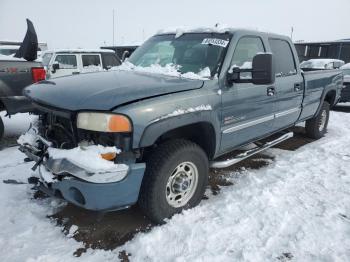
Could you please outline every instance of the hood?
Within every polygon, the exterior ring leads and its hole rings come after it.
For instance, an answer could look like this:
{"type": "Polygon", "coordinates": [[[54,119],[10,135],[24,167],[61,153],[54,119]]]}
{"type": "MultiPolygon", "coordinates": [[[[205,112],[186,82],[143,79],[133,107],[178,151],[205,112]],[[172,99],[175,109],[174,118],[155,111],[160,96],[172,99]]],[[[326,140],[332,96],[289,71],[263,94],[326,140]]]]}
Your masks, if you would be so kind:
{"type": "Polygon", "coordinates": [[[42,81],[28,87],[24,90],[24,95],[38,103],[72,111],[83,110],[109,110],[120,105],[137,100],[183,91],[201,88],[203,85],[203,80],[194,80],[168,76],[142,73],[131,71],[110,71],[106,72],[89,73],[80,75],[57,78],[49,81],[42,81]]]}

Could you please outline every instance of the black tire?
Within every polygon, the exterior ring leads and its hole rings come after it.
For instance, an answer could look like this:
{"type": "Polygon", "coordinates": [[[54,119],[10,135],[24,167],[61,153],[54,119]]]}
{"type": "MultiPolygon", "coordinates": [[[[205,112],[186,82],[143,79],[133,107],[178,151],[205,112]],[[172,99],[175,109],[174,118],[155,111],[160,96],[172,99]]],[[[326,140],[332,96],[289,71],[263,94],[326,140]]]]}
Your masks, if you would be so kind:
{"type": "Polygon", "coordinates": [[[313,118],[306,121],[305,125],[306,135],[311,138],[316,139],[323,137],[327,130],[330,112],[330,106],[328,102],[324,101],[322,105],[321,109],[317,115],[313,118]]]}
{"type": "Polygon", "coordinates": [[[0,116],[0,142],[2,140],[4,133],[4,125],[2,120],[0,116]]]}
{"type": "Polygon", "coordinates": [[[164,224],[164,219],[169,218],[185,209],[191,208],[199,204],[204,194],[208,181],[208,171],[209,169],[208,158],[205,152],[196,144],[186,140],[176,139],[164,143],[155,149],[148,158],[146,164],[146,169],[140,192],[139,201],[139,205],[143,212],[154,222],[158,224],[164,224]],[[177,208],[169,204],[167,198],[169,186],[167,186],[168,179],[173,175],[178,166],[183,163],[189,163],[194,164],[198,172],[197,181],[196,186],[192,186],[192,196],[185,205],[177,208]]]}

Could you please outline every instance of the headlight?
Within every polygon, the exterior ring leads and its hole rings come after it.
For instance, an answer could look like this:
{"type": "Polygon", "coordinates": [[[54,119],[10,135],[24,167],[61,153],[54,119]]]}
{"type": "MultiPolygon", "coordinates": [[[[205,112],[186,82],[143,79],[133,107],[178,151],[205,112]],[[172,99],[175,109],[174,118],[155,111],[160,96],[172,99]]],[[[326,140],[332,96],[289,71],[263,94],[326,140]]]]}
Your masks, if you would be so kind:
{"type": "Polygon", "coordinates": [[[88,112],[78,113],[77,122],[77,128],[84,129],[93,131],[106,132],[131,132],[132,128],[131,124],[128,118],[122,115],[114,114],[102,113],[88,112]]]}

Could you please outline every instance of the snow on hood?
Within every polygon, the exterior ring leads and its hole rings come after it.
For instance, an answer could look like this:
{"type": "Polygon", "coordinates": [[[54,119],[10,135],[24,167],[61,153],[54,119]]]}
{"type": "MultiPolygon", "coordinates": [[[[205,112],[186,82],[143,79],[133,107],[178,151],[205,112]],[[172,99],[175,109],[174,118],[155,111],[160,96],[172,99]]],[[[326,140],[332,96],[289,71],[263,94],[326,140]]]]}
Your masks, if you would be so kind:
{"type": "Polygon", "coordinates": [[[120,66],[117,66],[110,69],[116,71],[120,70],[129,71],[134,71],[138,72],[163,75],[183,78],[199,80],[209,80],[211,76],[210,68],[206,67],[199,72],[200,73],[188,72],[183,74],[179,71],[180,67],[173,64],[168,64],[164,66],[162,66],[158,64],[153,64],[147,67],[145,67],[137,66],[128,61],[124,61],[120,66]]]}

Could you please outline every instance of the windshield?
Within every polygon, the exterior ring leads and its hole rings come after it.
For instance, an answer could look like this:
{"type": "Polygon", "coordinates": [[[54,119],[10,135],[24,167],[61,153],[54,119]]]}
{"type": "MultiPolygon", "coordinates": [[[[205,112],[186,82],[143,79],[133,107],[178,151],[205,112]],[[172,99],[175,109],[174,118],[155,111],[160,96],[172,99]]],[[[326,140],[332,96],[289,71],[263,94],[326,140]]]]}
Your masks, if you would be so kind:
{"type": "Polygon", "coordinates": [[[194,73],[196,74],[209,69],[212,78],[219,70],[227,48],[231,35],[227,34],[211,33],[193,33],[191,34],[184,34],[176,38],[175,35],[160,35],[152,37],[136,50],[128,59],[133,65],[141,67],[148,67],[156,65],[164,67],[171,65],[175,66],[178,71],[182,74],[189,73],[194,73]]]}
{"type": "Polygon", "coordinates": [[[42,63],[44,66],[48,66],[52,56],[52,53],[45,53],[42,58],[42,63]]]}

